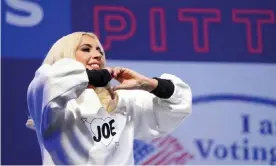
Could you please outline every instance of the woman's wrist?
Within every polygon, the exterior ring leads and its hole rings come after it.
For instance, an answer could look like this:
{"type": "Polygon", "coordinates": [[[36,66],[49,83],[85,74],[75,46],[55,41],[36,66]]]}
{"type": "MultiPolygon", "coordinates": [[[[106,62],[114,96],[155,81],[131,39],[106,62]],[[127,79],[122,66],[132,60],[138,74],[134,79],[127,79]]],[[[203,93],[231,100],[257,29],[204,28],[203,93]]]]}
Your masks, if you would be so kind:
{"type": "Polygon", "coordinates": [[[157,86],[158,85],[158,81],[156,79],[148,78],[144,78],[146,79],[142,79],[139,84],[140,85],[140,89],[150,92],[154,90],[157,86]]]}
{"type": "Polygon", "coordinates": [[[152,79],[154,79],[158,82],[156,88],[154,89],[149,93],[151,93],[160,98],[166,99],[170,98],[173,95],[175,87],[171,80],[165,79],[155,77],[152,79]]]}
{"type": "Polygon", "coordinates": [[[93,70],[92,68],[92,70],[86,69],[87,74],[88,76],[89,84],[93,86],[94,87],[103,87],[107,85],[110,81],[112,78],[110,73],[108,69],[93,70]]]}

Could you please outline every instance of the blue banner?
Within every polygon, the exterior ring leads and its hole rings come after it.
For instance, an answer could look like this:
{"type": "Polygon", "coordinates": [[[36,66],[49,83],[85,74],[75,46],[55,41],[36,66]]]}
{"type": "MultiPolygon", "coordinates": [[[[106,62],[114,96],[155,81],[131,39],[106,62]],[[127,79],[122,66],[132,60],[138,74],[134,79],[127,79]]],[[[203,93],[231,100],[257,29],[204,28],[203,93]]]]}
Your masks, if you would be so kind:
{"type": "Polygon", "coordinates": [[[5,3],[2,3],[2,57],[25,59],[43,59],[53,43],[58,39],[64,35],[71,33],[71,18],[70,20],[71,5],[70,1],[66,0],[53,1],[17,0],[5,0],[5,3]]]}
{"type": "Polygon", "coordinates": [[[261,1],[229,1],[218,1],[216,0],[204,1],[185,0],[174,3],[165,0],[155,1],[118,1],[114,2],[95,0],[92,1],[86,0],[80,1],[72,1],[72,25],[73,31],[77,31],[82,30],[95,32],[99,37],[107,52],[109,59],[151,60],[179,61],[205,61],[228,62],[259,62],[276,63],[276,58],[275,54],[276,50],[275,44],[276,42],[276,29],[275,20],[276,2],[267,0],[261,1]]]}

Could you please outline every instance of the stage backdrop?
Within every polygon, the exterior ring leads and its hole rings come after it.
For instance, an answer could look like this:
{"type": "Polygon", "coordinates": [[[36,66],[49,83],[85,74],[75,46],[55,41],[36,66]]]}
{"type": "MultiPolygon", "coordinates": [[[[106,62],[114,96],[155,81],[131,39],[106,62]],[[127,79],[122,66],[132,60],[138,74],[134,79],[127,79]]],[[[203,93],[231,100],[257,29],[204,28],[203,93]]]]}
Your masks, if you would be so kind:
{"type": "Polygon", "coordinates": [[[40,152],[35,133],[25,127],[28,112],[26,101],[27,88],[36,71],[52,44],[59,38],[74,31],[93,31],[98,35],[107,52],[108,65],[129,67],[150,77],[168,73],[178,76],[191,86],[193,94],[193,113],[175,131],[164,137],[148,142],[136,140],[134,144],[134,155],[136,164],[276,164],[276,31],[276,2],[269,0],[236,0],[230,1],[208,0],[182,0],[171,2],[164,0],[156,1],[152,0],[132,1],[122,0],[118,1],[82,0],[43,0],[39,1],[31,0],[6,0],[1,2],[2,30],[2,50],[1,63],[2,67],[1,104],[2,164],[41,164],[40,152]]]}

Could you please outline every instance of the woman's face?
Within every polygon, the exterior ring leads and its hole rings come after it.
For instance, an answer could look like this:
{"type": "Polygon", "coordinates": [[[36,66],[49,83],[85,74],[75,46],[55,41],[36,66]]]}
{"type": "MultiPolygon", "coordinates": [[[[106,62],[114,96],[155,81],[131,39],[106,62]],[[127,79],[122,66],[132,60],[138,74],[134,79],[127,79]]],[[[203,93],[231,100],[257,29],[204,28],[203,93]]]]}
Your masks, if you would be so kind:
{"type": "Polygon", "coordinates": [[[76,51],[76,60],[82,63],[86,68],[90,70],[93,69],[100,69],[104,67],[103,50],[101,50],[96,39],[88,35],[83,35],[79,46],[78,47],[76,51]]]}

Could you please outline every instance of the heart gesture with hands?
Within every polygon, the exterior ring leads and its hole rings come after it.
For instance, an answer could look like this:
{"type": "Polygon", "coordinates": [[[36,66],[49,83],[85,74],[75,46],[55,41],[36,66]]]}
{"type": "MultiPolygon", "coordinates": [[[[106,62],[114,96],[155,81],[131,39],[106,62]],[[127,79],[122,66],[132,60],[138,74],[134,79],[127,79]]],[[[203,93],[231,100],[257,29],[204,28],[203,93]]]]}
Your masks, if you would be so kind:
{"type": "Polygon", "coordinates": [[[114,92],[115,91],[121,89],[132,90],[137,89],[144,90],[150,92],[156,88],[158,83],[158,81],[154,79],[149,78],[145,76],[130,69],[121,67],[116,67],[114,68],[108,68],[109,72],[111,69],[111,73],[112,77],[113,78],[119,82],[120,84],[113,87],[114,92]]]}

